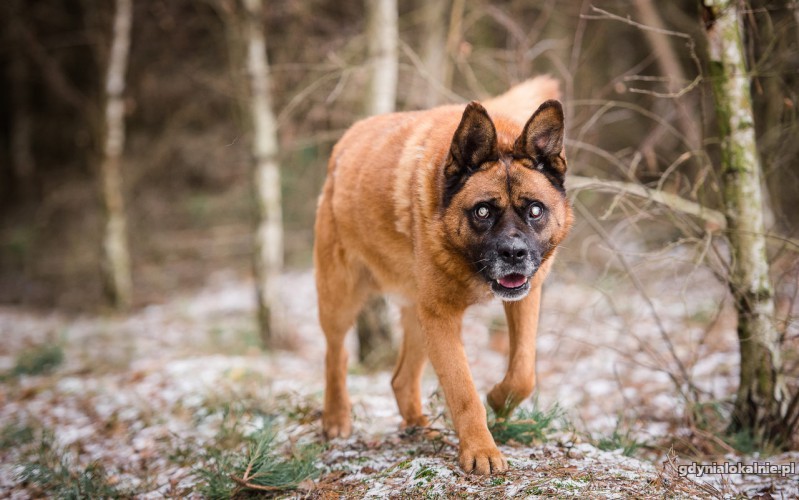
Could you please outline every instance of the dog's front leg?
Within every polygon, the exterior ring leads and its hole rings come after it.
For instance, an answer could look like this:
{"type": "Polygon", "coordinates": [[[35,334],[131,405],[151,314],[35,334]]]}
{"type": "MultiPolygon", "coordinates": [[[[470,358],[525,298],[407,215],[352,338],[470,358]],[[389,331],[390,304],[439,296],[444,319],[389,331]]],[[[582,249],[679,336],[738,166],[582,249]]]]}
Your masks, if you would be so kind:
{"type": "Polygon", "coordinates": [[[507,463],[497,447],[487,427],[485,409],[473,383],[460,333],[463,310],[454,310],[449,307],[425,301],[420,301],[419,316],[425,335],[429,358],[435,370],[444,393],[456,431],[460,441],[459,463],[466,472],[474,472],[480,474],[487,474],[506,470],[507,463]]]}
{"type": "Polygon", "coordinates": [[[504,379],[489,392],[487,400],[492,408],[499,417],[507,417],[521,401],[530,395],[535,385],[535,373],[536,339],[541,293],[541,284],[537,285],[530,292],[527,297],[519,301],[504,303],[509,330],[510,347],[508,368],[504,379]]]}

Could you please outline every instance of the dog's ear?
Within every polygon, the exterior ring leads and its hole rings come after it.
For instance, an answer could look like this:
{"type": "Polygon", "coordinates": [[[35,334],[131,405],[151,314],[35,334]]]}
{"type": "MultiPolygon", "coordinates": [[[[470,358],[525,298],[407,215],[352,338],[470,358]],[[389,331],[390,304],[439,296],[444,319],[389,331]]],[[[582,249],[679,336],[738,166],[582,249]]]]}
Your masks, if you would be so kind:
{"type": "Polygon", "coordinates": [[[450,148],[452,160],[447,163],[445,174],[448,179],[475,171],[480,165],[488,161],[497,159],[497,135],[495,127],[486,110],[481,104],[473,101],[465,108],[461,121],[453,137],[450,148]]]}
{"type": "Polygon", "coordinates": [[[521,135],[514,144],[514,155],[532,159],[535,163],[537,168],[544,169],[550,169],[560,180],[562,184],[566,168],[566,164],[560,156],[563,148],[564,126],[564,116],[561,103],[556,100],[548,100],[541,105],[526,124],[521,135]]]}

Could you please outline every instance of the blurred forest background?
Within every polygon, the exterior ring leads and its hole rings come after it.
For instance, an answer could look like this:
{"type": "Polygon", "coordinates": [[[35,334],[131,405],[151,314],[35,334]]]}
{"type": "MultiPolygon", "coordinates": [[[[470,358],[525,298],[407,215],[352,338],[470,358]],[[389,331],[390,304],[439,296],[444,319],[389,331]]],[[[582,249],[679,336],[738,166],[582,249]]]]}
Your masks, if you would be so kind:
{"type": "MultiPolygon", "coordinates": [[[[443,2],[399,2],[400,62],[397,109],[417,109],[433,103],[477,99],[504,91],[510,85],[537,73],[549,73],[562,81],[569,123],[571,172],[608,179],[637,180],[717,207],[719,187],[714,158],[700,154],[701,146],[713,138],[713,104],[703,82],[670,99],[656,95],[680,92],[705,71],[702,15],[695,1],[659,3],[640,1],[601,2],[601,8],[689,35],[697,46],[689,49],[684,38],[659,35],[591,12],[590,2],[454,2],[461,12],[454,12],[443,2]],[[444,43],[440,88],[429,84],[436,75],[423,66],[432,43],[444,43]],[[446,8],[438,12],[429,5],[440,4],[446,8]]],[[[125,100],[127,140],[122,166],[137,306],[158,301],[174,290],[201,284],[208,273],[221,267],[248,270],[254,207],[249,171],[248,128],[240,106],[245,76],[231,48],[232,26],[225,20],[224,1],[136,1],[125,100]]],[[[100,245],[102,208],[97,181],[103,129],[103,85],[110,47],[113,7],[112,2],[11,0],[2,5],[0,129],[0,302],[37,306],[94,309],[101,303],[100,245]]],[[[365,114],[364,96],[369,72],[362,2],[309,1],[267,3],[265,22],[279,132],[283,183],[287,266],[309,266],[313,215],[330,147],[346,127],[365,114]]],[[[799,183],[796,111],[798,53],[795,2],[752,2],[747,17],[760,150],[766,161],[773,231],[796,237],[799,183]]],[[[670,223],[644,233],[646,239],[670,239],[676,235],[670,223]]]]}
{"type": "MultiPolygon", "coordinates": [[[[603,16],[587,1],[399,2],[399,72],[397,109],[404,110],[491,96],[534,74],[548,73],[561,80],[568,118],[570,173],[643,183],[719,209],[720,185],[712,97],[706,80],[707,50],[698,2],[602,1],[596,7],[686,35],[668,36],[603,16]],[[444,58],[427,66],[439,50],[444,58]]],[[[251,178],[248,117],[241,110],[247,79],[231,39],[237,35],[223,1],[146,0],[134,3],[131,45],[124,96],[127,137],[121,168],[133,268],[135,306],[158,302],[176,290],[198,286],[214,271],[225,267],[249,273],[255,208],[251,178]]],[[[111,43],[114,3],[85,0],[39,1],[3,1],[0,50],[0,303],[94,311],[103,304],[100,269],[103,208],[98,178],[104,125],[104,82],[111,43]]],[[[264,22],[280,148],[287,267],[309,267],[315,204],[332,144],[351,123],[364,116],[369,62],[363,2],[306,1],[266,3],[264,22]]],[[[797,106],[799,56],[795,1],[751,1],[745,17],[759,149],[765,165],[771,231],[785,237],[798,236],[799,190],[797,106]]],[[[673,218],[654,208],[631,216],[646,220],[641,239],[657,246],[685,235],[673,218]]],[[[579,253],[586,223],[580,220],[570,246],[570,259],[583,261],[579,253]]],[[[605,218],[631,217],[623,203],[605,218]]],[[[608,204],[608,198],[583,194],[586,204],[608,204]]]]}
{"type": "MultiPolygon", "coordinates": [[[[135,385],[147,374],[175,368],[143,365],[133,357],[185,357],[183,336],[206,335],[193,355],[240,350],[236,338],[221,347],[219,330],[201,318],[177,334],[148,325],[148,308],[197,291],[202,308],[240,317],[244,300],[234,293],[237,304],[203,298],[201,291],[221,273],[242,282],[281,284],[283,297],[299,293],[280,314],[306,347],[257,365],[279,384],[289,380],[314,388],[322,356],[310,275],[314,214],[332,145],[354,121],[382,110],[411,110],[493,96],[534,75],[548,74],[560,81],[566,115],[567,188],[577,210],[576,225],[555,266],[549,312],[542,315],[541,366],[565,386],[550,385],[544,398],[590,409],[589,429],[606,422],[609,412],[619,411],[614,437],[624,417],[651,423],[658,439],[670,431],[689,453],[753,449],[714,437],[728,423],[739,370],[734,326],[752,304],[773,294],[745,295],[735,274],[735,233],[725,192],[732,183],[724,167],[727,124],[720,121],[719,107],[730,112],[744,129],[753,120],[758,149],[749,163],[762,165],[763,206],[750,200],[761,214],[775,307],[767,314],[766,355],[748,355],[779,380],[762,390],[738,393],[753,429],[764,429],[776,449],[789,448],[799,426],[799,220],[799,2],[793,0],[722,2],[631,0],[426,0],[398,1],[395,29],[369,29],[369,8],[386,2],[353,0],[264,1],[260,11],[255,0],[4,0],[0,6],[0,314],[0,330],[18,334],[1,352],[6,369],[29,344],[50,342],[58,335],[44,332],[31,317],[47,319],[57,310],[54,332],[69,332],[79,356],[60,369],[89,379],[106,369],[81,335],[92,328],[60,318],[115,317],[120,332],[138,331],[142,338],[123,342],[100,321],[97,350],[108,344],[125,351],[117,370],[136,369],[136,375],[119,375],[121,386],[135,385]],[[721,18],[732,10],[740,22],[754,115],[747,115],[744,101],[714,99],[714,84],[721,81],[709,42],[721,18]],[[129,324],[113,315],[103,275],[104,241],[110,205],[124,212],[132,281],[129,324]],[[268,98],[277,135],[277,156],[257,151],[254,83],[247,38],[262,29],[269,67],[268,98]],[[260,159],[279,164],[282,229],[276,239],[259,239],[266,206],[258,195],[275,186],[256,182],[260,159]],[[119,5],[132,5],[130,43],[122,87],[108,86],[119,5]],[[124,111],[124,148],[113,167],[121,175],[116,194],[108,177],[109,121],[114,109],[124,111]],[[377,105],[372,90],[376,69],[388,53],[397,65],[396,77],[377,87],[396,87],[396,97],[377,105]],[[281,255],[271,257],[284,274],[257,276],[253,266],[264,246],[282,238],[281,255]],[[602,389],[617,383],[622,398],[605,407],[602,389]],[[635,367],[619,375],[607,352],[635,367]],[[377,47],[382,34],[397,45],[390,53],[377,47]],[[639,378],[638,368],[666,378],[639,378]]],[[[22,416],[31,396],[22,382],[13,382],[6,396],[22,416]]],[[[317,401],[303,402],[298,425],[311,426],[317,401]]],[[[505,328],[490,309],[475,313],[496,331],[505,328]]],[[[184,362],[188,379],[207,368],[201,357],[197,366],[184,362]]],[[[81,420],[56,416],[46,424],[56,428],[81,420]]],[[[68,404],[44,390],[36,395],[55,406],[68,404]]],[[[265,401],[264,384],[257,378],[252,400],[265,401]]],[[[495,373],[484,366],[475,378],[488,381],[495,373]]],[[[209,363],[208,373],[230,362],[232,358],[209,363]]],[[[127,455],[119,454],[119,470],[126,470],[127,455]]],[[[130,417],[131,430],[146,418],[130,417]]],[[[186,417],[188,436],[197,425],[186,417]]],[[[102,439],[117,442],[111,430],[102,439]]],[[[387,391],[381,405],[392,405],[387,391]]]]}

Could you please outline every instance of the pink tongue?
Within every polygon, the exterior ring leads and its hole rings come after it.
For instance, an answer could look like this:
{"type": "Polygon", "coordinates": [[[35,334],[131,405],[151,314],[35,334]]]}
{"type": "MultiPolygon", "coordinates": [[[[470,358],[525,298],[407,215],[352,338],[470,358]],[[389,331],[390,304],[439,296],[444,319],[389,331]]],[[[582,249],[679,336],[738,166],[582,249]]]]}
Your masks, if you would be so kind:
{"type": "Polygon", "coordinates": [[[499,284],[506,288],[517,288],[525,284],[527,278],[520,274],[511,274],[498,280],[499,284]]]}

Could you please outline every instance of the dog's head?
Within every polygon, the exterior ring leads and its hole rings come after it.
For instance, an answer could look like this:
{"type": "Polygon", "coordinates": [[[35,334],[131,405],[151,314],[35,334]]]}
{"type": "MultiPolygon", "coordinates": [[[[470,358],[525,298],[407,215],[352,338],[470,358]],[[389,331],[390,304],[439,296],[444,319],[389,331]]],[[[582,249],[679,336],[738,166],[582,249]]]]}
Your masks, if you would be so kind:
{"type": "Polygon", "coordinates": [[[530,279],[566,236],[572,223],[572,211],[563,187],[566,165],[563,149],[564,120],[561,104],[553,100],[543,103],[519,132],[518,126],[498,118],[496,127],[484,107],[475,102],[469,104],[454,135],[445,166],[442,206],[444,226],[450,242],[473,266],[476,273],[489,284],[494,294],[504,300],[520,300],[530,291],[530,279]]]}

